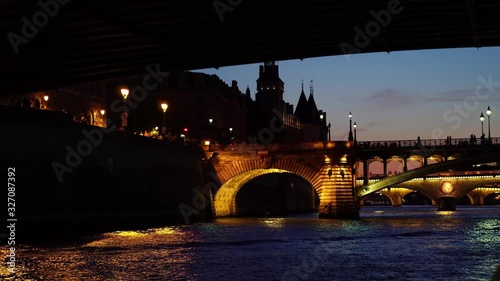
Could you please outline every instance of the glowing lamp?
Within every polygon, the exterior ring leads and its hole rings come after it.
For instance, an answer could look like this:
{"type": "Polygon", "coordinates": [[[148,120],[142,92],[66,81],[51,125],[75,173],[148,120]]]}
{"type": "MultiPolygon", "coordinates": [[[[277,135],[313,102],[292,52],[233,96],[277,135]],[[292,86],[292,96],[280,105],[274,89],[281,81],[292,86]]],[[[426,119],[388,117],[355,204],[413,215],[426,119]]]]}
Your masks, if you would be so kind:
{"type": "Polygon", "coordinates": [[[167,103],[163,103],[162,102],[161,107],[164,113],[165,111],[166,113],[167,107],[168,109],[168,104],[167,103]]]}
{"type": "Polygon", "coordinates": [[[121,89],[120,90],[120,91],[125,100],[126,100],[126,99],[129,94],[129,90],[127,88],[123,88],[121,89]]]}
{"type": "Polygon", "coordinates": [[[347,155],[345,155],[340,158],[340,163],[347,163],[347,155]]]}
{"type": "Polygon", "coordinates": [[[331,158],[326,155],[325,156],[325,164],[327,164],[331,163],[331,158]]]}

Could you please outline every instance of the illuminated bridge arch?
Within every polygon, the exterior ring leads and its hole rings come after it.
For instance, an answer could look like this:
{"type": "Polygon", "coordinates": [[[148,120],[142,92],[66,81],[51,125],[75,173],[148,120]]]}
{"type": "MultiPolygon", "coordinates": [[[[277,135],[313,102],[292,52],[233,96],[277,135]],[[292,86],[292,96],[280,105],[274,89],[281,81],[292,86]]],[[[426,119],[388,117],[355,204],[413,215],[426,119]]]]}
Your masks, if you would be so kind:
{"type": "MultiPolygon", "coordinates": [[[[273,164],[271,168],[258,168],[241,172],[223,183],[215,195],[214,203],[216,216],[231,216],[236,214],[236,195],[243,186],[250,181],[256,178],[267,174],[280,173],[287,173],[299,176],[310,183],[321,199],[322,185],[321,171],[316,171],[313,169],[296,161],[282,160],[273,164]]],[[[235,166],[239,166],[236,163],[235,166]]],[[[226,174],[231,172],[226,172],[226,174]]]]}

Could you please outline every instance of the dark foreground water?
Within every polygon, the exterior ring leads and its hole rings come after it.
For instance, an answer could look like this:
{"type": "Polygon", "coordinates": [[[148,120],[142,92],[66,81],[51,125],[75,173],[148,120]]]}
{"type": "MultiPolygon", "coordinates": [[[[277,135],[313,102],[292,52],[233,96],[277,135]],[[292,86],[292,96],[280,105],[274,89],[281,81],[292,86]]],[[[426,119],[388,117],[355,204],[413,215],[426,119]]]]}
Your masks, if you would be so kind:
{"type": "MultiPolygon", "coordinates": [[[[5,280],[216,280],[432,280],[490,280],[496,267],[500,262],[500,207],[459,207],[458,212],[437,212],[434,207],[363,207],[360,220],[319,220],[314,214],[282,218],[233,218],[219,219],[213,223],[169,227],[138,231],[115,232],[86,238],[70,244],[42,246],[23,245],[17,246],[18,258],[15,275],[9,275],[4,263],[1,268],[0,279],[5,280]]],[[[5,257],[8,253],[4,246],[1,253],[5,257]]]]}

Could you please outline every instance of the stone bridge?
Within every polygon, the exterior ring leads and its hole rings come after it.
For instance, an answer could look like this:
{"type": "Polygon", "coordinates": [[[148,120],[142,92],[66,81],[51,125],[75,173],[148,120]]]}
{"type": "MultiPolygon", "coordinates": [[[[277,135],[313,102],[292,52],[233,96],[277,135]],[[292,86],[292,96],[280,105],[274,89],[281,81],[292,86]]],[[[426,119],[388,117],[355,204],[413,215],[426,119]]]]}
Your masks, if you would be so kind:
{"type": "MultiPolygon", "coordinates": [[[[375,182],[369,184],[356,187],[357,196],[360,198],[383,189],[396,186],[406,186],[409,188],[420,191],[436,202],[439,210],[455,210],[456,201],[472,190],[474,185],[478,187],[477,179],[475,184],[468,175],[456,180],[451,179],[440,182],[438,186],[430,180],[424,178],[430,174],[454,170],[465,170],[472,169],[475,164],[488,163],[496,163],[500,158],[500,152],[494,151],[486,151],[485,153],[472,156],[462,157],[451,161],[447,161],[425,166],[398,174],[393,176],[387,177],[375,182]],[[418,178],[423,178],[418,187],[408,181],[418,178]],[[433,188],[428,187],[433,186],[433,188]]],[[[495,173],[494,175],[483,175],[479,178],[482,184],[500,183],[495,173]]]]}
{"type": "Polygon", "coordinates": [[[301,177],[310,183],[320,198],[320,217],[358,217],[358,208],[353,190],[354,180],[352,171],[354,162],[354,148],[352,142],[341,142],[305,143],[294,145],[245,145],[237,147],[225,147],[221,150],[209,149],[206,153],[217,179],[219,188],[216,192],[213,204],[214,204],[216,216],[231,216],[236,215],[236,195],[243,185],[251,180],[263,175],[273,173],[290,173],[301,177]]]}
{"type": "Polygon", "coordinates": [[[494,138],[481,140],[477,140],[461,138],[451,139],[452,140],[440,139],[404,140],[380,141],[369,141],[356,143],[357,150],[356,159],[356,166],[358,174],[362,174],[364,180],[363,184],[367,186],[370,176],[369,165],[375,162],[382,162],[383,170],[381,177],[386,177],[389,175],[387,166],[391,162],[397,162],[401,163],[403,172],[408,171],[408,161],[419,161],[421,167],[434,163],[438,163],[476,155],[492,153],[500,151],[500,138],[494,138]]]}
{"type": "MultiPolygon", "coordinates": [[[[457,200],[459,200],[464,196],[468,197],[472,205],[483,205],[486,197],[492,194],[500,194],[500,170],[485,171],[445,172],[432,174],[425,177],[416,178],[376,191],[385,195],[390,199],[392,206],[401,206],[404,197],[410,193],[416,191],[426,196],[432,200],[433,205],[437,205],[439,210],[454,210],[457,200]],[[443,198],[448,198],[443,201],[443,198]]],[[[363,180],[357,180],[358,188],[362,186],[363,180]]],[[[381,180],[371,180],[372,184],[381,180]]]]}
{"type": "MultiPolygon", "coordinates": [[[[468,179],[457,179],[440,183],[438,187],[427,188],[430,179],[418,187],[406,182],[415,178],[424,178],[430,174],[449,171],[452,169],[467,170],[474,164],[497,162],[500,158],[500,138],[495,138],[486,144],[469,143],[464,139],[451,141],[437,140],[372,142],[361,143],[345,141],[322,142],[294,144],[249,144],[222,146],[209,145],[204,148],[213,176],[213,180],[218,188],[212,191],[215,216],[236,216],[236,195],[245,184],[263,175],[277,173],[287,173],[297,175],[310,183],[320,199],[319,210],[319,217],[358,217],[360,202],[364,196],[390,187],[407,185],[411,189],[420,191],[437,202],[440,209],[454,209],[456,199],[469,193],[473,188],[462,183],[468,179]],[[387,175],[385,165],[388,159],[397,159],[405,166],[404,172],[369,184],[368,171],[368,161],[384,160],[384,176],[387,175]],[[408,171],[405,161],[419,156],[423,167],[408,171]],[[363,185],[356,184],[355,180],[360,165],[363,165],[363,185]],[[428,158],[437,159],[436,164],[428,164],[428,158]]],[[[394,197],[396,205],[400,197],[394,197]]],[[[497,183],[495,178],[491,183],[497,183]]]]}

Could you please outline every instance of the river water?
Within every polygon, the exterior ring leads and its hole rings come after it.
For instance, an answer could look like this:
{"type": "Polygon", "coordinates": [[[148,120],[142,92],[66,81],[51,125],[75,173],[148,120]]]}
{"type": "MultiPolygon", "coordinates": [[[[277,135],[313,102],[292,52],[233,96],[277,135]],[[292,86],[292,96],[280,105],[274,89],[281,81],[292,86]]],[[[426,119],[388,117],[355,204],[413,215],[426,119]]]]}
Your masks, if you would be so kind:
{"type": "MultiPolygon", "coordinates": [[[[1,267],[0,276],[2,280],[248,280],[470,280],[491,280],[494,270],[500,262],[500,206],[461,207],[455,212],[439,212],[430,206],[412,207],[404,206],[399,208],[387,207],[362,207],[360,220],[332,220],[318,219],[316,214],[299,215],[285,218],[221,218],[212,223],[157,228],[141,231],[122,231],[87,237],[70,243],[55,245],[17,245],[17,261],[15,274],[9,274],[5,266],[1,267]]],[[[5,247],[1,249],[3,257],[9,253],[5,247]]]]}

